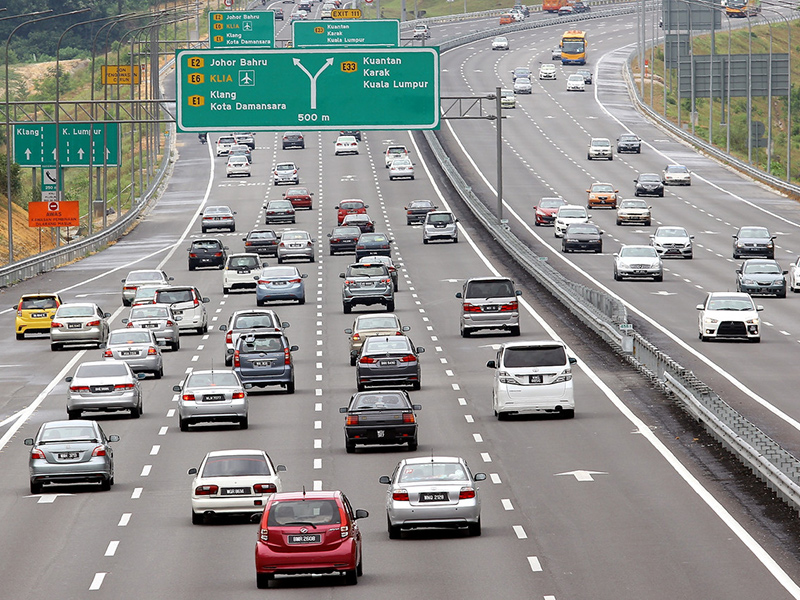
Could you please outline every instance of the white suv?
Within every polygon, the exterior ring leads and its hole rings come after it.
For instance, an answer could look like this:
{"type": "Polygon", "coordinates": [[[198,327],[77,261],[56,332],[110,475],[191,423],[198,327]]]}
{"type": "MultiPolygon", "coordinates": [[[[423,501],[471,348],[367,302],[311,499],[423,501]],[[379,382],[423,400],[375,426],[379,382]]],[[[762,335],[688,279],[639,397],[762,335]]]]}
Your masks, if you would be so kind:
{"type": "Polygon", "coordinates": [[[563,237],[568,226],[573,223],[585,223],[589,222],[589,214],[586,206],[576,205],[563,205],[558,208],[555,216],[554,225],[554,235],[558,238],[563,237]]]}
{"type": "Polygon", "coordinates": [[[603,158],[609,160],[613,160],[612,146],[610,140],[607,138],[592,138],[589,145],[587,156],[589,160],[600,158],[603,158]]]}
{"type": "Polygon", "coordinates": [[[222,135],[217,139],[216,146],[216,157],[229,155],[230,150],[236,143],[235,137],[232,135],[222,135]]]}
{"type": "Polygon", "coordinates": [[[256,281],[252,278],[259,273],[262,267],[261,259],[258,253],[239,253],[229,255],[223,273],[223,294],[227,294],[234,289],[245,289],[255,291],[256,287],[256,281]]]}
{"type": "Polygon", "coordinates": [[[547,79],[556,80],[557,76],[556,66],[552,64],[542,64],[539,69],[538,77],[540,80],[547,79]]]}

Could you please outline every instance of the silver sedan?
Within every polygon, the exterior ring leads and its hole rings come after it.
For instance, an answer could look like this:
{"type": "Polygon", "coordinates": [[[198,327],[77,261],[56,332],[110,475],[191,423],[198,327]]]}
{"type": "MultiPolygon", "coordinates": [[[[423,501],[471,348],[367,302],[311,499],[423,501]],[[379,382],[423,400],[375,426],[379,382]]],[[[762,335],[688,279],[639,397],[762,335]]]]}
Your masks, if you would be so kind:
{"type": "Polygon", "coordinates": [[[392,476],[381,476],[378,482],[388,485],[386,503],[388,530],[390,539],[400,538],[401,530],[426,527],[467,528],[470,535],[477,536],[481,534],[481,505],[476,482],[487,479],[484,473],[472,474],[463,458],[431,456],[404,459],[397,465],[392,476]]]}
{"type": "Polygon", "coordinates": [[[179,321],[181,317],[175,315],[170,305],[159,304],[137,306],[132,308],[128,318],[121,321],[129,328],[133,327],[149,329],[153,332],[157,340],[164,341],[174,352],[180,349],[179,321]]]}
{"type": "Polygon", "coordinates": [[[64,379],[69,383],[67,403],[67,412],[70,419],[80,419],[83,412],[106,412],[129,411],[132,418],[137,418],[143,413],[141,388],[138,380],[146,376],[142,373],[136,375],[124,361],[97,361],[80,364],[74,375],[64,379]]]}
{"type": "Polygon", "coordinates": [[[59,350],[66,344],[85,344],[89,343],[96,344],[98,348],[105,344],[109,331],[109,325],[107,320],[111,315],[102,311],[95,303],[63,303],[57,310],[50,325],[51,350],[59,350]]]}
{"type": "Polygon", "coordinates": [[[248,400],[246,390],[251,384],[244,384],[235,372],[228,370],[206,370],[191,372],[181,384],[173,387],[173,391],[180,393],[178,405],[179,426],[181,431],[188,431],[190,424],[201,422],[237,422],[241,429],[248,428],[248,400]]]}
{"type": "Polygon", "coordinates": [[[121,280],[123,285],[122,290],[122,301],[124,306],[130,306],[133,299],[139,286],[143,285],[156,286],[167,286],[175,278],[169,277],[163,270],[150,269],[146,270],[137,270],[129,272],[126,278],[121,280]]]}
{"type": "Polygon", "coordinates": [[[141,328],[127,328],[112,331],[109,336],[103,356],[107,360],[118,360],[126,362],[134,372],[152,373],[157,380],[163,376],[163,358],[158,343],[152,330],[141,328]]]}

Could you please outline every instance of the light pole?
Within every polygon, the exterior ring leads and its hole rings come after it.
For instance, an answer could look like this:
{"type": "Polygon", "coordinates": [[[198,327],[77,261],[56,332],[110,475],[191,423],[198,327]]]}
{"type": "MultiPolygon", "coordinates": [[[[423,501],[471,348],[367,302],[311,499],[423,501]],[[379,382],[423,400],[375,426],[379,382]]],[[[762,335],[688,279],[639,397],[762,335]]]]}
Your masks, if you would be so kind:
{"type": "MultiPolygon", "coordinates": [[[[791,21],[784,15],[778,11],[773,9],[766,9],[777,15],[787,23],[787,56],[788,60],[787,77],[787,88],[788,92],[787,103],[787,149],[786,166],[787,182],[791,182],[791,81],[791,58],[792,54],[791,33],[791,21]]],[[[768,173],[771,169],[772,125],[771,106],[771,100],[769,106],[768,152],[768,173]]],[[[771,72],[770,74],[770,93],[771,91],[771,72]]],[[[770,55],[771,53],[771,38],[770,40],[770,55]]],[[[770,59],[770,70],[772,61],[770,59]]]]}

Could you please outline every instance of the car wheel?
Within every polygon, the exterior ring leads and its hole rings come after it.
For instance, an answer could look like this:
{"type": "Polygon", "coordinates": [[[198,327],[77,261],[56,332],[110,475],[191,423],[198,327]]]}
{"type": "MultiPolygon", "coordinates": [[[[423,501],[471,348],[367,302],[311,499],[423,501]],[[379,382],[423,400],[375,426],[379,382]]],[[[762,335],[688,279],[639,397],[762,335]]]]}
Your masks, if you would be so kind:
{"type": "Polygon", "coordinates": [[[57,351],[61,350],[61,344],[57,343],[51,343],[51,351],[57,351]]]}
{"type": "Polygon", "coordinates": [[[24,332],[22,333],[16,333],[16,340],[24,340],[25,336],[24,332]]]}
{"type": "Polygon", "coordinates": [[[184,419],[179,419],[179,425],[180,431],[184,432],[188,432],[189,430],[189,424],[188,420],[184,419]]]}
{"type": "Polygon", "coordinates": [[[181,345],[179,339],[178,341],[171,343],[171,347],[172,351],[176,351],[180,350],[181,345]]]}
{"type": "Polygon", "coordinates": [[[417,439],[413,439],[415,440],[409,442],[408,445],[408,450],[411,451],[416,451],[418,448],[418,443],[417,439]]]}
{"type": "Polygon", "coordinates": [[[417,380],[412,383],[412,389],[416,391],[420,390],[421,388],[421,381],[417,380]]]}
{"type": "Polygon", "coordinates": [[[395,308],[395,302],[393,301],[386,303],[387,312],[394,312],[395,308]]]}
{"type": "Polygon", "coordinates": [[[80,419],[81,417],[81,410],[69,410],[67,411],[69,420],[73,420],[80,419]]]}
{"type": "Polygon", "coordinates": [[[664,196],[664,192],[663,191],[659,194],[660,195],[658,196],[663,198],[664,196]]]}
{"type": "Polygon", "coordinates": [[[663,274],[662,274],[655,277],[654,276],[654,281],[657,282],[662,282],[663,280],[663,274]]]}
{"type": "Polygon", "coordinates": [[[365,385],[362,383],[358,382],[357,385],[357,391],[365,391],[365,385]]]}
{"type": "Polygon", "coordinates": [[[471,335],[471,330],[465,327],[461,326],[460,331],[461,337],[465,338],[469,338],[471,335]]]}
{"type": "Polygon", "coordinates": [[[649,220],[645,222],[645,226],[647,226],[647,227],[651,226],[651,220],[650,222],[649,220]]]}
{"type": "Polygon", "coordinates": [[[574,409],[565,409],[567,410],[562,410],[561,414],[562,418],[569,419],[574,418],[575,413],[574,409]]]}
{"type": "Polygon", "coordinates": [[[391,539],[399,539],[401,536],[401,527],[392,525],[390,521],[387,518],[387,525],[389,537],[391,539]]]}
{"type": "Polygon", "coordinates": [[[100,486],[100,490],[103,491],[110,491],[111,487],[111,484],[110,479],[103,479],[101,482],[100,486]]]}
{"type": "Polygon", "coordinates": [[[787,294],[785,288],[783,291],[777,294],[777,297],[780,298],[786,298],[787,294]]]}
{"type": "Polygon", "coordinates": [[[355,451],[356,446],[354,442],[346,441],[345,445],[346,453],[354,453],[355,451]]]}
{"type": "Polygon", "coordinates": [[[344,314],[350,314],[352,310],[352,306],[346,303],[344,303],[343,306],[343,310],[344,314]]]}
{"type": "Polygon", "coordinates": [[[358,577],[363,576],[363,558],[361,558],[356,568],[356,573],[358,577]]]}
{"type": "Polygon", "coordinates": [[[154,372],[153,374],[155,379],[161,379],[163,376],[163,365],[159,370],[154,372]]]}
{"type": "Polygon", "coordinates": [[[256,304],[259,308],[260,307],[264,306],[264,301],[257,298],[256,300],[256,304]]]}
{"type": "Polygon", "coordinates": [[[42,491],[42,484],[38,482],[35,482],[31,481],[30,484],[30,488],[31,494],[35,494],[33,495],[40,494],[42,491]]]}
{"type": "Polygon", "coordinates": [[[223,286],[223,294],[226,295],[230,293],[230,288],[227,288],[223,286]]]}
{"type": "Polygon", "coordinates": [[[611,156],[607,159],[610,161],[613,161],[613,156],[611,156]]]}
{"type": "Polygon", "coordinates": [[[193,271],[195,270],[195,266],[191,264],[188,265],[188,269],[189,271],[193,271]]]}
{"type": "Polygon", "coordinates": [[[358,582],[358,578],[356,569],[345,571],[345,581],[346,585],[356,585],[358,582]]]}
{"type": "Polygon", "coordinates": [[[510,332],[511,336],[520,336],[521,333],[520,326],[515,326],[511,327],[510,332]]]}
{"type": "Polygon", "coordinates": [[[481,524],[480,517],[476,523],[472,523],[468,524],[468,530],[470,536],[481,536],[481,524]]]}
{"type": "Polygon", "coordinates": [[[288,394],[294,394],[295,392],[295,381],[293,380],[286,384],[286,390],[288,394]]]}
{"type": "Polygon", "coordinates": [[[207,233],[207,229],[205,228],[201,228],[201,232],[204,234],[207,233]]]}
{"type": "Polygon", "coordinates": [[[453,242],[456,243],[460,242],[459,241],[458,237],[457,236],[453,238],[453,242]]]}
{"type": "Polygon", "coordinates": [[[423,238],[423,244],[428,244],[429,242],[429,240],[425,238],[423,238]]]}
{"type": "Polygon", "coordinates": [[[240,417],[239,424],[240,429],[248,429],[249,425],[248,417],[246,416],[241,418],[240,417]]]}
{"type": "Polygon", "coordinates": [[[140,406],[136,406],[130,410],[130,417],[133,419],[137,419],[139,418],[141,414],[141,410],[140,406]]]}
{"type": "Polygon", "coordinates": [[[638,197],[640,195],[638,191],[635,191],[635,197],[638,197]]]}
{"type": "Polygon", "coordinates": [[[278,255],[277,260],[278,264],[282,264],[283,263],[283,259],[279,256],[278,255]]]}
{"type": "Polygon", "coordinates": [[[691,259],[693,258],[693,254],[691,252],[690,254],[686,255],[685,256],[686,259],[691,259]]]}
{"type": "Polygon", "coordinates": [[[621,281],[622,279],[616,271],[615,269],[613,276],[614,280],[617,281],[621,281]]]}
{"type": "Polygon", "coordinates": [[[256,573],[256,584],[258,589],[267,589],[269,586],[269,582],[274,579],[274,574],[268,574],[256,573]]]}
{"type": "Polygon", "coordinates": [[[204,523],[204,516],[202,513],[198,513],[192,512],[192,515],[191,520],[193,525],[200,525],[204,523]]]}

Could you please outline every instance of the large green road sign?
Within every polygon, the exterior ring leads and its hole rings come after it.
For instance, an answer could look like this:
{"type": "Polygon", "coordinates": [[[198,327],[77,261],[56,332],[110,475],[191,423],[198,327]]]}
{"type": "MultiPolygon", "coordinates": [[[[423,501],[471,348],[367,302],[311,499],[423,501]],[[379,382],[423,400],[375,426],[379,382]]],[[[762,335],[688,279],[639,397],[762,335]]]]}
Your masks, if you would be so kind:
{"type": "Polygon", "coordinates": [[[197,131],[363,129],[434,129],[439,127],[439,55],[436,47],[377,49],[284,49],[246,52],[187,50],[176,51],[177,126],[183,131],[197,131]]]}
{"type": "Polygon", "coordinates": [[[56,157],[56,124],[52,122],[41,122],[14,126],[14,161],[23,167],[55,166],[57,157],[61,167],[117,166],[119,162],[119,124],[115,122],[91,123],[78,122],[60,123],[58,137],[59,153],[56,157]]]}
{"type": "Polygon", "coordinates": [[[400,43],[399,20],[336,20],[334,21],[296,21],[292,22],[293,32],[293,43],[295,48],[318,48],[347,47],[354,46],[362,48],[381,47],[398,47],[400,43]]]}
{"type": "Polygon", "coordinates": [[[227,48],[235,49],[240,48],[274,48],[275,26],[274,11],[211,11],[209,15],[209,44],[212,49],[227,48]]]}

